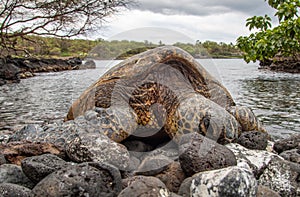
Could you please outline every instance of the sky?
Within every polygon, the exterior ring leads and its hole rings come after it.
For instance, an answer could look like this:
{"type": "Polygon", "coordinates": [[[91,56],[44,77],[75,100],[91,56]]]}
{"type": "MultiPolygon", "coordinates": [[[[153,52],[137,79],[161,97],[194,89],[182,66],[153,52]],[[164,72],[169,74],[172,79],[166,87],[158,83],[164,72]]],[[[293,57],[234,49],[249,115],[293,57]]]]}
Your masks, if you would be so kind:
{"type": "Polygon", "coordinates": [[[141,41],[147,40],[157,44],[160,40],[165,44],[171,44],[177,42],[186,42],[195,43],[197,40],[202,41],[209,40],[218,42],[235,43],[237,38],[241,35],[249,35],[249,30],[245,27],[246,19],[255,15],[266,15],[273,16],[275,12],[264,0],[137,0],[137,5],[132,6],[129,10],[122,11],[107,20],[99,32],[90,36],[93,39],[98,38],[102,38],[106,40],[124,40],[122,39],[141,41]]]}

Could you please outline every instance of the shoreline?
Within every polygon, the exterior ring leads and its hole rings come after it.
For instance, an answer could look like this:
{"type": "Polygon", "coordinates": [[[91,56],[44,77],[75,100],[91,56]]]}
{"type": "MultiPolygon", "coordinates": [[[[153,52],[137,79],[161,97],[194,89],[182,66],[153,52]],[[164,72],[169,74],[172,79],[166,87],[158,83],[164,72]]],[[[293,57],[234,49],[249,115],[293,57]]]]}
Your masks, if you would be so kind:
{"type": "Polygon", "coordinates": [[[299,58],[295,59],[285,58],[277,58],[270,60],[260,61],[259,65],[260,65],[259,69],[264,69],[278,72],[282,72],[298,74],[300,73],[300,60],[299,58]]]}
{"type": "Polygon", "coordinates": [[[35,73],[50,72],[56,72],[68,70],[77,70],[82,69],[95,68],[92,66],[89,67],[82,63],[81,59],[77,57],[67,58],[69,59],[45,58],[15,58],[8,57],[4,58],[0,58],[0,86],[11,83],[19,83],[21,79],[27,78],[35,76],[35,73]]]}

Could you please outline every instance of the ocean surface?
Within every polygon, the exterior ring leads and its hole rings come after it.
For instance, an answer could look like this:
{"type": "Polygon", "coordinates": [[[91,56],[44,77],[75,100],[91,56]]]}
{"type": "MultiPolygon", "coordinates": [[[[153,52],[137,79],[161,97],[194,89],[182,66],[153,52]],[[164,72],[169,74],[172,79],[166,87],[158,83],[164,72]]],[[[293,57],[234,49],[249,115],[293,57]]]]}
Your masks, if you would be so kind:
{"type": "MultiPolygon", "coordinates": [[[[244,105],[251,108],[263,123],[271,135],[275,138],[284,138],[294,133],[300,133],[300,74],[295,74],[279,73],[258,69],[258,64],[254,63],[246,64],[242,59],[200,59],[199,62],[229,90],[238,105],[244,105]]],[[[32,123],[40,124],[63,119],[73,101],[89,86],[93,83],[106,71],[121,61],[96,61],[97,68],[92,70],[80,70],[37,74],[36,77],[21,80],[22,83],[0,86],[0,133],[9,133],[21,129],[24,125],[32,123]]]]}

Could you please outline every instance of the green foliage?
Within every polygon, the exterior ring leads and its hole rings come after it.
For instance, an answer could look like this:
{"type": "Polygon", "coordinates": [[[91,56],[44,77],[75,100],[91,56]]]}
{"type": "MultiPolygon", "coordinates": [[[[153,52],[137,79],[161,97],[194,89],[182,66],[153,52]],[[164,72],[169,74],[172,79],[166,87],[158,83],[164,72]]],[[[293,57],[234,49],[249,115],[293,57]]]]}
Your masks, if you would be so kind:
{"type": "MultiPolygon", "coordinates": [[[[120,41],[115,40],[111,41],[106,41],[101,39],[97,40],[69,39],[64,39],[51,37],[31,36],[26,36],[26,39],[21,39],[16,42],[18,48],[23,49],[17,53],[17,56],[25,56],[29,54],[35,57],[53,58],[58,57],[79,57],[84,58],[86,57],[98,59],[125,59],[133,55],[140,53],[149,49],[164,45],[161,41],[157,44],[154,44],[146,40],[142,42],[124,40],[120,41]]],[[[181,48],[197,58],[232,58],[241,57],[240,51],[234,44],[219,43],[211,41],[206,41],[202,43],[198,41],[194,44],[186,43],[176,43],[173,45],[181,48]]]]}
{"type": "Polygon", "coordinates": [[[273,58],[277,55],[280,55],[284,57],[296,57],[300,52],[300,18],[298,17],[298,13],[300,6],[300,0],[268,0],[269,5],[277,10],[275,16],[277,16],[279,21],[279,25],[271,29],[271,18],[266,15],[264,17],[260,16],[255,16],[248,19],[246,25],[251,30],[255,28],[259,30],[258,32],[250,34],[249,36],[240,36],[237,40],[237,46],[242,50],[244,54],[243,56],[246,62],[254,61],[258,60],[262,61],[273,58]]]}
{"type": "Polygon", "coordinates": [[[249,30],[251,30],[255,28],[259,29],[263,31],[266,31],[270,26],[271,28],[271,18],[269,16],[265,15],[264,17],[260,16],[254,16],[250,18],[249,18],[245,21],[247,22],[246,24],[247,28],[249,25],[249,30]]]}

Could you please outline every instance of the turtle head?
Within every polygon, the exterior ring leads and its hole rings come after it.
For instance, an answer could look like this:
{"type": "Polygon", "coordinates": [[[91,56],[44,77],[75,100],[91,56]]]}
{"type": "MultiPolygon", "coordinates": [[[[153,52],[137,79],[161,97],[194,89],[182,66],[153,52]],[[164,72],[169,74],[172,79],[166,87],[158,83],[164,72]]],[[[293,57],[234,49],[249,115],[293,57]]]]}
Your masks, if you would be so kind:
{"type": "Polygon", "coordinates": [[[197,132],[209,138],[222,143],[230,142],[237,138],[238,138],[241,129],[239,124],[234,117],[230,114],[223,108],[217,104],[210,100],[200,95],[196,95],[181,102],[181,103],[177,110],[176,119],[177,117],[177,132],[178,136],[188,133],[197,132]]]}

